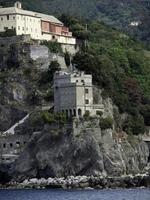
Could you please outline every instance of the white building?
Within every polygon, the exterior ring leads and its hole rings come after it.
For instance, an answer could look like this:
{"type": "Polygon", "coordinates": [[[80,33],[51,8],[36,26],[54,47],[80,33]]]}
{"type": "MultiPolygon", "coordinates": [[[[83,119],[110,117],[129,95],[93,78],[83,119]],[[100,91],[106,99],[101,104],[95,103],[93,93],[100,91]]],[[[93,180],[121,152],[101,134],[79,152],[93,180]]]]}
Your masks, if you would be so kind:
{"type": "Polygon", "coordinates": [[[98,110],[99,111],[103,112],[103,106],[101,105],[94,105],[93,102],[93,92],[92,77],[93,76],[84,74],[84,72],[78,73],[80,72],[68,73],[64,72],[60,71],[61,72],[56,72],[54,76],[54,111],[57,112],[64,112],[69,116],[77,116],[75,117],[82,116],[87,112],[91,115],[96,115],[98,110]]]}
{"type": "Polygon", "coordinates": [[[24,10],[23,11],[22,6],[20,2],[16,2],[14,6],[15,7],[12,7],[0,8],[0,32],[2,33],[9,29],[16,31],[16,35],[30,35],[32,39],[37,40],[46,40],[50,41],[51,40],[56,41],[59,43],[64,44],[75,45],[76,44],[76,40],[72,35],[72,34],[67,27],[65,27],[63,23],[53,16],[48,15],[40,13],[24,10]]]}

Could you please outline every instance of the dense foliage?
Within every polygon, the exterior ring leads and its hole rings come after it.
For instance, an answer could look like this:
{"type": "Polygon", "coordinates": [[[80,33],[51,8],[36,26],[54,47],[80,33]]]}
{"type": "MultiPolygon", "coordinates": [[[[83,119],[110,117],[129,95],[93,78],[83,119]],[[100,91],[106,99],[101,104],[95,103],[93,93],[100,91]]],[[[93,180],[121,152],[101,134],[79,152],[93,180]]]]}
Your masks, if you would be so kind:
{"type": "Polygon", "coordinates": [[[144,48],[143,44],[139,42],[132,39],[126,35],[111,28],[110,27],[96,21],[88,23],[88,31],[85,27],[85,23],[80,23],[77,19],[70,18],[63,16],[64,22],[68,24],[76,37],[80,39],[84,39],[84,42],[82,44],[81,49],[75,56],[73,60],[73,64],[80,70],[84,70],[88,73],[92,73],[95,84],[104,89],[103,96],[111,96],[115,104],[119,106],[120,112],[126,112],[130,114],[123,128],[129,133],[131,132],[135,134],[142,133],[144,132],[145,128],[144,129],[145,124],[149,126],[150,124],[150,60],[150,52],[144,48]]]}

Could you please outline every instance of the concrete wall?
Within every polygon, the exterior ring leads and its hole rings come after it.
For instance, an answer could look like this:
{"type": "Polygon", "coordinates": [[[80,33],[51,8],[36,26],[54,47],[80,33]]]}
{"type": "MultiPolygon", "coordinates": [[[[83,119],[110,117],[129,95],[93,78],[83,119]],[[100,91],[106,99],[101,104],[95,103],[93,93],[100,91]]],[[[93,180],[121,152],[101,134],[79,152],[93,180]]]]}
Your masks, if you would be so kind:
{"type": "Polygon", "coordinates": [[[57,74],[55,74],[54,81],[54,96],[55,112],[59,112],[59,111],[68,113],[69,116],[75,115],[76,116],[80,115],[84,115],[86,111],[89,111],[92,115],[93,107],[93,93],[92,80],[92,76],[90,75],[86,75],[83,73],[79,74],[77,73],[69,74],[61,72],[57,74]]]}
{"type": "Polygon", "coordinates": [[[21,15],[17,14],[16,17],[16,24],[17,28],[16,29],[17,35],[28,34],[30,34],[32,39],[37,39],[37,40],[39,39],[40,40],[42,36],[41,33],[41,19],[37,17],[29,16],[21,15]]]}
{"type": "Polygon", "coordinates": [[[48,59],[49,57],[49,50],[46,46],[42,45],[30,45],[30,55],[31,59],[35,60],[40,59],[48,59]]]}
{"type": "Polygon", "coordinates": [[[20,154],[24,149],[29,141],[29,136],[25,135],[12,135],[4,136],[0,135],[0,163],[10,163],[14,161],[16,159],[17,159],[20,154]]]}
{"type": "Polygon", "coordinates": [[[18,43],[29,42],[31,41],[31,39],[30,35],[21,35],[19,36],[6,37],[4,38],[5,37],[0,37],[0,46],[3,47],[7,47],[11,45],[12,44],[18,43]]]}
{"type": "Polygon", "coordinates": [[[60,35],[56,35],[53,33],[42,33],[41,40],[43,40],[52,41],[50,40],[57,41],[59,43],[69,45],[75,45],[76,43],[76,39],[72,37],[68,37],[60,35]]]}
{"type": "Polygon", "coordinates": [[[16,21],[16,15],[15,14],[13,15],[1,15],[0,18],[0,32],[3,32],[7,29],[5,28],[10,29],[16,29],[17,24],[16,21]]]}

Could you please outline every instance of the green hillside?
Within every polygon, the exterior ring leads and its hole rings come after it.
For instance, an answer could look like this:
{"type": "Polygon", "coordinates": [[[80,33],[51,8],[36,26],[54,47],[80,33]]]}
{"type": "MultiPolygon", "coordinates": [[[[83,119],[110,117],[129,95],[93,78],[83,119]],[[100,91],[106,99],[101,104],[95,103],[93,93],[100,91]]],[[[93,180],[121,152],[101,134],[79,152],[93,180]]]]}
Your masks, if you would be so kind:
{"type": "Polygon", "coordinates": [[[87,42],[82,44],[81,50],[76,54],[73,60],[74,65],[78,68],[87,72],[93,74],[93,79],[96,85],[101,88],[105,89],[103,92],[103,96],[110,96],[119,108],[121,112],[125,112],[129,114],[128,120],[123,126],[124,130],[130,133],[138,134],[140,132],[144,132],[144,123],[148,126],[150,125],[150,61],[150,51],[144,48],[143,44],[116,30],[97,21],[91,22],[88,23],[88,30],[87,32],[84,23],[81,24],[77,19],[69,18],[64,16],[63,21],[68,25],[69,25],[75,36],[87,42]]]}

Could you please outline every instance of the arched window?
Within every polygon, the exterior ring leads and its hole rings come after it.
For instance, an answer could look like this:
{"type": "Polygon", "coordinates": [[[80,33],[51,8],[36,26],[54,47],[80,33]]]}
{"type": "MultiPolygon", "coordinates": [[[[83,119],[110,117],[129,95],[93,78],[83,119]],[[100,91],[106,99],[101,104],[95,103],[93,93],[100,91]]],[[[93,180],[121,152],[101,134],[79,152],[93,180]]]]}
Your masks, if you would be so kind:
{"type": "Polygon", "coordinates": [[[80,109],[78,109],[78,116],[81,116],[82,114],[82,110],[80,109]]]}
{"type": "Polygon", "coordinates": [[[70,117],[72,117],[72,110],[70,108],[69,113],[70,117]]]}
{"type": "Polygon", "coordinates": [[[10,142],[10,148],[14,147],[13,146],[12,142],[11,144],[10,142]]]}
{"type": "Polygon", "coordinates": [[[68,118],[68,110],[66,110],[66,115],[68,118]]]}
{"type": "Polygon", "coordinates": [[[73,115],[76,116],[76,109],[73,110],[73,115]]]}

